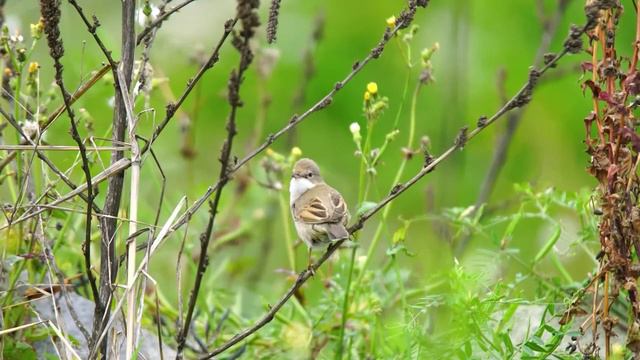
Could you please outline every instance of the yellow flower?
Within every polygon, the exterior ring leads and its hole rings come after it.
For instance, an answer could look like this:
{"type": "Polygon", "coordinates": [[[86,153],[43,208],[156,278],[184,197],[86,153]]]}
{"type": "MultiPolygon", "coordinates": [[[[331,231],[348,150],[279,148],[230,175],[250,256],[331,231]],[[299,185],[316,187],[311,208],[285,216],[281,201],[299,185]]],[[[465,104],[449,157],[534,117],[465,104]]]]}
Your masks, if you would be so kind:
{"type": "Polygon", "coordinates": [[[31,34],[32,38],[37,39],[35,40],[40,39],[43,32],[44,26],[42,18],[41,18],[39,22],[35,24],[31,24],[30,26],[31,34]]]}
{"type": "Polygon", "coordinates": [[[267,148],[266,151],[267,156],[272,156],[276,153],[270,148],[267,148]]]}
{"type": "Polygon", "coordinates": [[[291,156],[295,158],[300,157],[302,154],[302,152],[300,148],[296,146],[291,149],[291,156]]]}
{"type": "Polygon", "coordinates": [[[394,16],[392,16],[386,19],[386,24],[390,27],[395,27],[396,23],[396,17],[394,16]]]}
{"type": "Polygon", "coordinates": [[[4,70],[4,75],[8,77],[11,76],[12,76],[13,73],[11,69],[7,67],[4,70]]]}
{"type": "Polygon", "coordinates": [[[365,91],[364,95],[364,99],[365,101],[369,101],[371,97],[371,93],[369,91],[365,91]]]}
{"type": "Polygon", "coordinates": [[[377,83],[373,82],[369,82],[366,87],[368,92],[372,95],[373,95],[377,94],[378,90],[378,86],[377,83]]]}
{"type": "Polygon", "coordinates": [[[28,73],[31,74],[32,74],[36,73],[39,68],[39,64],[36,62],[31,62],[29,65],[28,69],[28,73]]]}

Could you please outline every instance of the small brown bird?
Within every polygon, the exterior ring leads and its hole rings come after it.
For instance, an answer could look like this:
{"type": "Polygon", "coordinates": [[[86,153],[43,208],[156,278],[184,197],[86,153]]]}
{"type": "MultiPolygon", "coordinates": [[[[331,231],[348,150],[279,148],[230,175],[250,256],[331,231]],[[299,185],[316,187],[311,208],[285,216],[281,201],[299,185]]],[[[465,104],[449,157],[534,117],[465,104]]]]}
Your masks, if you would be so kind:
{"type": "Polygon", "coordinates": [[[311,269],[311,250],[325,246],[335,241],[349,238],[349,234],[346,228],[350,216],[345,202],[341,194],[324,182],[317,164],[312,160],[304,158],[295,163],[290,184],[290,204],[295,226],[300,239],[305,242],[309,249],[309,259],[308,268],[311,269]]]}

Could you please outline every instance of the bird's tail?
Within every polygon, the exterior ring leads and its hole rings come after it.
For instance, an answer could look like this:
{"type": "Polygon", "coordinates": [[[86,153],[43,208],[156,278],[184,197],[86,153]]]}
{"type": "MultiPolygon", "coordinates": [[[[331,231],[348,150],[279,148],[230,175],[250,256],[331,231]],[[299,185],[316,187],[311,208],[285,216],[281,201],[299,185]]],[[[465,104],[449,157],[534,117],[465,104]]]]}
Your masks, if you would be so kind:
{"type": "Polygon", "coordinates": [[[341,223],[335,223],[331,224],[327,224],[327,232],[331,240],[340,240],[349,238],[349,234],[347,230],[343,224],[341,223]]]}

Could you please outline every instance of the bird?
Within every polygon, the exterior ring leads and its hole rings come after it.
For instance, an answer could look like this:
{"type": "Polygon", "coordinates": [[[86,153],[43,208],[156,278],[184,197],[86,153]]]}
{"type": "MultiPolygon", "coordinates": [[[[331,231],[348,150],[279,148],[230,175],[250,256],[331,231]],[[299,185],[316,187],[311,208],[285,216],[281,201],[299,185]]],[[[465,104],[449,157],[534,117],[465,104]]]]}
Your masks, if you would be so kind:
{"type": "Polygon", "coordinates": [[[337,190],[326,184],[320,173],[319,167],[312,159],[302,158],[294,164],[289,188],[291,212],[298,236],[308,247],[308,264],[307,269],[313,273],[311,258],[311,253],[313,249],[321,248],[339,240],[348,239],[350,235],[346,227],[350,217],[347,205],[343,197],[337,190]]]}

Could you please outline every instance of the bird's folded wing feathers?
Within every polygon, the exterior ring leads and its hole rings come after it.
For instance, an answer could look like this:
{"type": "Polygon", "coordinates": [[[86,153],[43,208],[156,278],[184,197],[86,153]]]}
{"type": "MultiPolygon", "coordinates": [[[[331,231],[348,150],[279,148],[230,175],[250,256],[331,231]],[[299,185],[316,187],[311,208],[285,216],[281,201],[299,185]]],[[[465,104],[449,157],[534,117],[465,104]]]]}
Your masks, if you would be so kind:
{"type": "Polygon", "coordinates": [[[310,224],[335,223],[343,221],[347,212],[347,207],[341,195],[335,190],[327,186],[329,191],[321,191],[324,185],[319,185],[305,192],[294,204],[294,213],[296,220],[310,224]]]}

